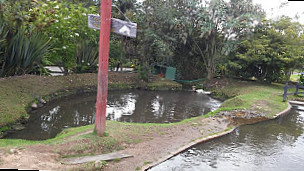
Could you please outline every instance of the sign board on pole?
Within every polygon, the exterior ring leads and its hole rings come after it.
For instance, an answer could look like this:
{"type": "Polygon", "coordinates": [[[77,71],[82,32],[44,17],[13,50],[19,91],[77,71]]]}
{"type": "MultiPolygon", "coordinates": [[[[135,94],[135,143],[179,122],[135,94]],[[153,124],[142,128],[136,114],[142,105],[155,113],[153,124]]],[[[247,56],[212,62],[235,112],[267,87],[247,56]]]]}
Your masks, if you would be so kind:
{"type": "Polygon", "coordinates": [[[98,30],[100,29],[100,16],[98,15],[88,14],[88,24],[89,28],[95,29],[98,30]]]}
{"type": "Polygon", "coordinates": [[[113,18],[111,19],[112,23],[112,32],[114,32],[114,33],[129,37],[134,38],[136,38],[137,26],[137,24],[135,23],[128,22],[118,19],[113,18]]]}
{"type": "MultiPolygon", "coordinates": [[[[111,27],[112,32],[116,33],[117,34],[133,38],[136,38],[137,26],[137,24],[136,23],[128,22],[118,19],[112,18],[111,21],[111,27]]],[[[89,14],[88,17],[88,26],[91,28],[98,30],[100,29],[100,16],[98,15],[89,14]]]]}

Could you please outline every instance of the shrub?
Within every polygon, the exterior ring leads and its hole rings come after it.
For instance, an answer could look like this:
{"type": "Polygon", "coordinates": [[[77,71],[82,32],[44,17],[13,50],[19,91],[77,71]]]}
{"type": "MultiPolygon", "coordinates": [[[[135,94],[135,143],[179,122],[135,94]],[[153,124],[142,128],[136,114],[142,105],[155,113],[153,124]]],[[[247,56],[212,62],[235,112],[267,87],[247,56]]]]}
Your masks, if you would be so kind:
{"type": "Polygon", "coordinates": [[[75,56],[76,60],[76,67],[74,71],[77,73],[92,72],[96,72],[98,67],[98,46],[91,45],[88,41],[82,40],[84,41],[82,41],[76,45],[76,52],[75,56]]]}
{"type": "Polygon", "coordinates": [[[41,62],[43,58],[48,52],[50,48],[50,40],[41,33],[37,32],[28,32],[23,28],[19,28],[15,34],[13,35],[11,39],[7,40],[7,46],[4,47],[4,52],[1,56],[2,60],[0,60],[0,76],[9,76],[26,74],[36,72],[41,72],[43,69],[41,62]]]}

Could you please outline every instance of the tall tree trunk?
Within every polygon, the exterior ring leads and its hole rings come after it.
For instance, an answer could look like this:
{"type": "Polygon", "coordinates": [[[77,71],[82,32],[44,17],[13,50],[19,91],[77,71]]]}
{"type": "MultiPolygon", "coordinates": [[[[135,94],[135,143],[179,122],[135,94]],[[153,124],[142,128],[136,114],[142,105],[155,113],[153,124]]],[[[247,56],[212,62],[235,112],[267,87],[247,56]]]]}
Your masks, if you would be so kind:
{"type": "Polygon", "coordinates": [[[291,74],[291,70],[285,70],[286,82],[289,82],[290,80],[291,74]]]}
{"type": "Polygon", "coordinates": [[[207,68],[207,79],[210,80],[214,77],[214,74],[211,68],[207,68]]]}

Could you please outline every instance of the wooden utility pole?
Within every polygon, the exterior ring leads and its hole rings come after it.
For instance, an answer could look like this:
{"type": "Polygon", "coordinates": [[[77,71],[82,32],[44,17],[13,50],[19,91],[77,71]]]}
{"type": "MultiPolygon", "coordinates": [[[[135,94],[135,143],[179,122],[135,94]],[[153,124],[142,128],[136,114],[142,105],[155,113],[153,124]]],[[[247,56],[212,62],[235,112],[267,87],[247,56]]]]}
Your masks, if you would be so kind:
{"type": "Polygon", "coordinates": [[[101,0],[101,5],[100,26],[100,31],[99,52],[98,78],[97,99],[96,106],[95,129],[98,136],[103,136],[106,126],[106,109],[107,99],[108,81],[108,77],[109,55],[109,47],[110,43],[109,42],[110,40],[111,16],[112,0],[101,0]]]}

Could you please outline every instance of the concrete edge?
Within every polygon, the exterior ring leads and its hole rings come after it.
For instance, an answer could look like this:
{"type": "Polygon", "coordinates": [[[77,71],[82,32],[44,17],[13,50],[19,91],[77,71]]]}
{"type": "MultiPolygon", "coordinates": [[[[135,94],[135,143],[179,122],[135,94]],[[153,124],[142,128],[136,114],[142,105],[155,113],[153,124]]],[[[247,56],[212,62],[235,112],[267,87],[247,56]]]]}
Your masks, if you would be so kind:
{"type": "Polygon", "coordinates": [[[287,101],[291,104],[300,105],[304,105],[304,102],[302,101],[292,100],[287,101]]]}
{"type": "Polygon", "coordinates": [[[274,116],[272,119],[276,119],[276,118],[284,116],[290,112],[292,107],[289,101],[288,102],[288,107],[283,111],[275,115],[274,116]]]}
{"type": "MultiPolygon", "coordinates": [[[[234,131],[237,127],[234,127],[227,131],[226,131],[210,136],[202,138],[199,139],[188,144],[184,146],[183,146],[176,151],[162,158],[155,162],[151,163],[148,165],[146,165],[140,169],[143,171],[147,170],[169,159],[190,148],[200,143],[201,143],[220,137],[229,134],[234,131]]],[[[284,110],[281,112],[277,114],[272,118],[270,119],[275,119],[279,117],[281,117],[287,115],[291,111],[291,107],[292,107],[289,101],[288,102],[288,107],[284,110]]]]}
{"type": "Polygon", "coordinates": [[[218,133],[219,134],[212,135],[202,138],[196,140],[186,145],[181,147],[174,152],[166,156],[161,158],[157,161],[144,166],[140,169],[143,171],[147,170],[169,159],[173,157],[190,148],[200,143],[201,143],[217,138],[228,134],[234,131],[237,127],[232,127],[230,130],[218,133]]]}

